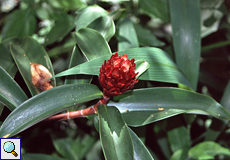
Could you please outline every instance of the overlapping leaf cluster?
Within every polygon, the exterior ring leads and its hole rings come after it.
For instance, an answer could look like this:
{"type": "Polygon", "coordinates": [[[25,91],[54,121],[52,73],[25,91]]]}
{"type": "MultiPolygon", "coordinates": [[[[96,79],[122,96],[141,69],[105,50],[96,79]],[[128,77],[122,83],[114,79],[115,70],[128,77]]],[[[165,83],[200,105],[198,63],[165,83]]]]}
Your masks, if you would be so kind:
{"type": "MultiPolygon", "coordinates": [[[[22,159],[103,159],[144,159],[212,159],[217,156],[230,157],[229,144],[224,138],[217,137],[221,134],[227,137],[230,117],[229,108],[229,86],[226,79],[222,84],[203,66],[202,58],[207,61],[213,58],[211,49],[229,44],[229,36],[225,37],[225,41],[203,47],[200,42],[206,40],[222,27],[229,33],[228,21],[222,18],[225,13],[227,17],[227,11],[222,1],[215,0],[215,3],[206,1],[175,0],[171,1],[163,0],[127,1],[119,0],[115,2],[108,0],[95,1],[75,0],[23,0],[19,2],[15,1],[1,0],[0,27],[0,98],[1,120],[0,137],[20,137],[22,141],[22,159]],[[98,114],[87,119],[76,119],[63,122],[51,122],[43,121],[48,117],[66,110],[70,111],[91,106],[102,97],[101,87],[97,78],[100,67],[106,59],[110,58],[114,51],[120,55],[127,54],[130,59],[135,58],[136,62],[136,69],[149,68],[138,79],[140,80],[133,90],[113,98],[108,104],[98,106],[98,114]],[[53,88],[39,94],[32,82],[30,67],[31,62],[43,65],[53,74],[53,88]],[[212,98],[209,92],[200,90],[207,88],[221,94],[222,98],[212,98]],[[36,150],[30,149],[36,146],[37,139],[49,147],[43,151],[44,145],[37,146],[36,150]],[[219,26],[221,19],[223,25],[219,26]],[[149,66],[144,66],[146,61],[149,66]]],[[[227,63],[225,55],[218,56],[223,65],[227,63]]],[[[227,72],[222,73],[224,78],[227,72]]]]}

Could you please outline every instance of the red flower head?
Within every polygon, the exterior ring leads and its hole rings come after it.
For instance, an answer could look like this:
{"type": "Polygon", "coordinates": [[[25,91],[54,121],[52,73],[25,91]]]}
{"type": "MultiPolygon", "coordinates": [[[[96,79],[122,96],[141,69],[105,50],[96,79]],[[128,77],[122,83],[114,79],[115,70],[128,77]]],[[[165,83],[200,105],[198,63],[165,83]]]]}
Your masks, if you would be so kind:
{"type": "Polygon", "coordinates": [[[127,58],[127,54],[125,54],[121,57],[120,55],[119,57],[117,52],[113,55],[112,55],[110,59],[106,62],[106,59],[103,65],[101,66],[99,76],[99,81],[102,87],[103,87],[103,91],[104,95],[109,96],[107,97],[115,96],[119,95],[132,88],[133,88],[134,84],[138,82],[138,79],[136,79],[136,75],[139,73],[135,73],[135,66],[134,59],[131,59],[131,60],[127,58]]]}

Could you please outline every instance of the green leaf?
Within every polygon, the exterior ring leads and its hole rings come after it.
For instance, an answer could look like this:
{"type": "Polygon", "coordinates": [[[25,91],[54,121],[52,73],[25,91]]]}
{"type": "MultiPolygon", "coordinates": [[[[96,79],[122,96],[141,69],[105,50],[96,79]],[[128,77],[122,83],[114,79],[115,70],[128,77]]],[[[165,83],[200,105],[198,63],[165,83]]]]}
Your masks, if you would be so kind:
{"type": "MultiPolygon", "coordinates": [[[[88,155],[92,150],[92,149],[97,141],[99,141],[97,137],[90,135],[85,134],[84,137],[80,137],[76,138],[76,140],[74,142],[73,147],[76,152],[76,154],[78,157],[78,159],[82,159],[88,155]]],[[[101,147],[100,150],[101,152],[101,147]]]]}
{"type": "Polygon", "coordinates": [[[118,109],[114,107],[108,107],[105,105],[99,105],[98,107],[99,127],[99,132],[103,150],[106,159],[110,160],[111,159],[115,160],[128,159],[126,160],[131,159],[130,160],[134,158],[134,151],[131,137],[129,131],[129,130],[120,113],[118,109]]]}
{"type": "Polygon", "coordinates": [[[92,5],[94,6],[89,6],[85,8],[84,8],[77,12],[77,14],[74,24],[75,22],[76,30],[77,31],[82,28],[86,28],[91,22],[98,18],[102,16],[104,16],[108,14],[108,12],[99,6],[97,5],[92,5]]]}
{"type": "Polygon", "coordinates": [[[134,24],[134,26],[138,39],[139,43],[141,46],[145,46],[160,47],[165,45],[165,43],[157,39],[157,38],[153,33],[152,34],[150,30],[144,28],[139,24],[134,24]]]}
{"type": "Polygon", "coordinates": [[[180,118],[180,116],[176,116],[178,117],[174,117],[167,121],[170,125],[168,131],[167,130],[167,135],[168,139],[172,152],[176,152],[178,150],[182,149],[182,151],[180,157],[179,156],[178,160],[182,160],[186,159],[187,155],[191,145],[190,138],[189,130],[186,128],[182,122],[183,122],[183,119],[180,118]],[[170,124],[171,123],[169,122],[178,122],[176,123],[170,124]],[[182,137],[184,138],[181,138],[182,137]]]}
{"type": "Polygon", "coordinates": [[[74,27],[74,18],[70,15],[63,13],[59,15],[58,14],[57,21],[56,19],[55,24],[48,34],[47,34],[45,38],[45,42],[44,45],[48,45],[53,43],[57,41],[61,41],[74,27]]]}
{"type": "Polygon", "coordinates": [[[0,103],[0,117],[2,113],[2,112],[4,108],[4,104],[0,103]]]}
{"type": "Polygon", "coordinates": [[[230,111],[230,79],[226,87],[220,102],[223,106],[224,108],[225,106],[226,110],[230,111]]]}
{"type": "Polygon", "coordinates": [[[203,142],[196,145],[189,150],[189,157],[192,158],[200,160],[203,159],[214,159],[214,156],[219,155],[226,155],[229,159],[230,155],[230,150],[227,148],[220,146],[218,143],[210,141],[206,141],[208,142],[203,142]]]}
{"type": "Polygon", "coordinates": [[[74,148],[73,147],[74,140],[72,138],[69,137],[65,138],[53,139],[53,144],[57,152],[64,157],[68,159],[78,159],[78,155],[77,157],[76,152],[74,148]]]}
{"type": "Polygon", "coordinates": [[[126,50],[126,49],[139,47],[139,44],[135,29],[133,23],[127,18],[126,18],[120,22],[119,25],[119,33],[118,42],[119,40],[118,45],[118,51],[126,50]]]}
{"type": "MultiPolygon", "coordinates": [[[[119,55],[122,55],[127,54],[130,59],[134,58],[137,60],[143,60],[149,63],[150,64],[150,68],[143,74],[138,78],[141,80],[148,80],[173,83],[179,84],[178,83],[186,85],[190,87],[191,87],[190,83],[187,80],[183,75],[178,69],[174,62],[171,59],[165,52],[160,49],[156,48],[151,48],[145,47],[147,48],[136,48],[118,52],[119,55]]],[[[56,75],[55,77],[70,75],[77,74],[81,74],[98,75],[101,66],[104,62],[106,60],[110,59],[110,55],[106,55],[98,58],[89,62],[79,65],[68,70],[62,72],[56,75]]]]}
{"type": "Polygon", "coordinates": [[[56,58],[60,55],[62,54],[71,52],[76,44],[76,41],[71,37],[69,38],[64,42],[65,43],[59,46],[56,46],[48,51],[47,51],[50,58],[56,58]]]}
{"type": "Polygon", "coordinates": [[[4,41],[0,44],[0,66],[7,72],[8,72],[9,75],[11,75],[11,77],[14,77],[17,71],[17,68],[11,55],[10,49],[10,45],[11,41],[15,40],[13,39],[8,39],[4,41]]]}
{"type": "Polygon", "coordinates": [[[178,67],[183,73],[189,81],[191,84],[193,89],[196,90],[198,79],[200,59],[201,40],[200,35],[200,25],[201,27],[200,20],[200,2],[198,1],[176,0],[172,0],[174,1],[169,1],[170,13],[171,20],[173,32],[173,44],[175,52],[176,62],[178,66],[178,67]]]}
{"type": "Polygon", "coordinates": [[[78,9],[86,6],[86,3],[84,1],[80,0],[64,0],[66,1],[58,0],[48,0],[48,3],[51,4],[54,8],[68,10],[76,10],[78,9]]]}
{"type": "Polygon", "coordinates": [[[141,7],[142,11],[148,15],[153,18],[159,18],[165,22],[168,23],[169,21],[168,5],[168,1],[166,0],[160,0],[156,1],[150,0],[145,0],[143,1],[139,1],[140,9],[141,7]]]}
{"type": "Polygon", "coordinates": [[[5,39],[11,37],[20,37],[29,36],[33,34],[35,30],[36,26],[36,20],[33,14],[33,10],[29,8],[28,9],[22,10],[16,10],[11,13],[7,19],[5,25],[3,26],[2,33],[2,39],[5,39]]]}
{"type": "MultiPolygon", "coordinates": [[[[65,80],[65,84],[77,84],[90,83],[92,79],[92,76],[88,75],[83,75],[83,74],[81,75],[73,75],[67,76],[65,80]]],[[[74,47],[71,57],[69,65],[69,68],[76,66],[80,64],[88,61],[84,54],[81,53],[77,47],[74,47]]]]}
{"type": "Polygon", "coordinates": [[[183,160],[181,159],[183,154],[184,154],[184,150],[182,149],[178,149],[180,150],[175,151],[170,158],[170,160],[183,160]]]}
{"type": "Polygon", "coordinates": [[[120,101],[118,102],[113,102],[111,101],[107,104],[110,106],[116,106],[120,111],[127,124],[133,126],[140,126],[148,124],[157,121],[183,113],[203,114],[205,115],[207,113],[219,119],[230,120],[230,113],[225,110],[222,106],[213,99],[207,96],[193,92],[176,88],[159,87],[157,88],[139,89],[132,92],[128,92],[125,94],[116,97],[115,101],[120,101]]]}
{"type": "Polygon", "coordinates": [[[67,160],[56,156],[54,156],[43,154],[29,153],[23,155],[25,159],[26,160],[67,160]]]}
{"type": "Polygon", "coordinates": [[[3,123],[0,130],[0,137],[5,137],[13,136],[18,133],[43,120],[61,111],[65,110],[69,107],[95,99],[103,97],[100,91],[96,86],[88,84],[82,84],[76,85],[65,85],[53,88],[43,92],[29,99],[23,103],[14,110],[10,114],[3,123]]]}
{"type": "Polygon", "coordinates": [[[85,28],[81,29],[77,32],[74,33],[74,37],[79,47],[87,59],[90,61],[99,57],[107,55],[111,55],[111,51],[108,44],[101,34],[95,30],[88,28],[85,28]]]}
{"type": "MultiPolygon", "coordinates": [[[[11,53],[18,68],[32,95],[38,94],[37,93],[37,92],[34,85],[32,83],[31,71],[30,62],[40,64],[44,66],[49,70],[52,75],[54,75],[53,67],[48,55],[43,47],[35,40],[29,37],[24,37],[26,38],[18,39],[13,41],[11,47],[11,53]]],[[[54,80],[54,86],[55,84],[55,78],[54,80]]]]}
{"type": "Polygon", "coordinates": [[[129,130],[129,131],[131,135],[132,140],[134,148],[134,160],[154,160],[152,156],[151,155],[148,150],[138,136],[130,129],[129,130]]]}
{"type": "Polygon", "coordinates": [[[105,38],[108,43],[110,39],[114,36],[115,32],[115,25],[112,18],[109,16],[104,16],[100,17],[95,20],[86,27],[89,28],[96,30],[105,38]]]}
{"type": "Polygon", "coordinates": [[[23,91],[19,86],[5,70],[1,67],[0,68],[0,73],[1,77],[0,82],[0,101],[4,104],[11,110],[13,110],[22,103],[26,100],[28,99],[26,95],[23,91]]]}
{"type": "Polygon", "coordinates": [[[138,73],[136,77],[136,78],[140,78],[138,77],[141,76],[144,72],[148,70],[150,66],[148,62],[141,60],[136,60],[135,63],[136,64],[135,69],[135,73],[138,73]]]}
{"type": "MultiPolygon", "coordinates": [[[[111,52],[107,42],[105,40],[100,33],[92,29],[86,28],[82,29],[81,29],[77,32],[75,32],[74,37],[77,42],[78,45],[82,52],[79,51],[78,48],[74,48],[71,59],[70,67],[76,66],[82,63],[90,61],[104,55],[108,55],[107,54],[111,55],[111,52]],[[101,44],[99,45],[94,45],[96,44],[101,44]]],[[[80,75],[75,75],[71,77],[66,77],[69,79],[65,82],[68,83],[90,83],[93,77],[88,75],[82,75],[84,74],[80,75]]]]}

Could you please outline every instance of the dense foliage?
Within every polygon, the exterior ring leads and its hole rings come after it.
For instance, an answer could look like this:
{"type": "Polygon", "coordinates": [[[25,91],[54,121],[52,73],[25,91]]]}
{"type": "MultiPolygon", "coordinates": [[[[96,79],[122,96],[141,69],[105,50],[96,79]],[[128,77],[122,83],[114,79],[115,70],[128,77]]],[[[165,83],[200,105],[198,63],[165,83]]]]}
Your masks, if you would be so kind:
{"type": "Polygon", "coordinates": [[[142,0],[102,0],[98,1],[86,0],[1,0],[0,23],[0,117],[1,124],[0,133],[1,138],[13,137],[22,139],[22,160],[62,160],[66,159],[73,160],[84,159],[89,160],[106,159],[111,160],[132,159],[146,160],[153,159],[157,160],[168,159],[172,160],[199,159],[226,159],[230,157],[229,125],[230,115],[230,83],[229,79],[230,67],[229,57],[230,31],[229,0],[142,0]],[[103,89],[100,84],[98,78],[101,65],[116,52],[121,56],[127,54],[128,58],[135,59],[139,82],[131,89],[120,95],[111,98],[107,104],[98,105],[96,114],[85,117],[59,121],[46,119],[56,114],[70,112],[90,107],[103,98],[103,89]],[[45,72],[42,82],[33,77],[41,72],[45,72]]]}

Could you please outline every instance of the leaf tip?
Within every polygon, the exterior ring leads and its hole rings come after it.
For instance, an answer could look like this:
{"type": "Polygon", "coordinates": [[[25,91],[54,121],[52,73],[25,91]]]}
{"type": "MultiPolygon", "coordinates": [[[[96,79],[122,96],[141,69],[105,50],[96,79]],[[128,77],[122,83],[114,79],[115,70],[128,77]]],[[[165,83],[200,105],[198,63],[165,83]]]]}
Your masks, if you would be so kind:
{"type": "Polygon", "coordinates": [[[8,135],[3,136],[3,138],[6,138],[10,136],[10,134],[6,134],[8,135]]]}

